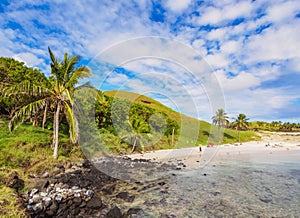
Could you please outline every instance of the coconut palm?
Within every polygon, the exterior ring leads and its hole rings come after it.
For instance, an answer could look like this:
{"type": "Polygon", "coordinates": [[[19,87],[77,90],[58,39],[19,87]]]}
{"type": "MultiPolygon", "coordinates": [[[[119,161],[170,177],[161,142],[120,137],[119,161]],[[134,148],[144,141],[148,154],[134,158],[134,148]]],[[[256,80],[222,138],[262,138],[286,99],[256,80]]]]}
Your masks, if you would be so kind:
{"type": "Polygon", "coordinates": [[[221,142],[221,128],[226,126],[229,122],[227,114],[223,109],[218,109],[216,112],[215,116],[212,117],[213,123],[213,124],[218,126],[218,141],[221,142]]]}
{"type": "Polygon", "coordinates": [[[18,95],[22,94],[27,95],[34,96],[33,100],[20,108],[19,110],[15,112],[9,124],[9,127],[11,131],[24,121],[33,116],[44,111],[42,124],[44,125],[48,110],[54,111],[53,128],[53,142],[52,146],[54,150],[53,158],[57,159],[58,155],[58,139],[60,115],[63,112],[67,119],[69,127],[70,138],[73,144],[77,142],[77,122],[73,113],[72,107],[73,105],[73,95],[76,90],[80,88],[78,85],[79,79],[87,77],[91,75],[91,71],[86,66],[76,67],[79,61],[79,56],[74,56],[70,57],[66,52],[64,55],[64,59],[61,61],[57,60],[49,47],[48,48],[51,61],[51,70],[50,77],[41,82],[35,83],[24,81],[18,84],[12,86],[5,92],[10,95],[18,95]]]}
{"type": "Polygon", "coordinates": [[[130,121],[128,120],[127,124],[130,126],[129,130],[124,133],[122,139],[124,141],[127,143],[132,145],[132,149],[131,152],[132,154],[135,150],[136,146],[140,145],[142,149],[144,152],[145,148],[144,145],[142,140],[141,140],[143,136],[150,137],[149,131],[149,127],[148,123],[141,119],[140,117],[136,116],[130,121]]]}
{"type": "Polygon", "coordinates": [[[236,128],[238,132],[238,139],[240,143],[240,130],[248,127],[248,122],[246,122],[250,119],[248,118],[247,118],[245,114],[239,114],[237,118],[233,118],[234,120],[232,124],[232,126],[236,128]]]}

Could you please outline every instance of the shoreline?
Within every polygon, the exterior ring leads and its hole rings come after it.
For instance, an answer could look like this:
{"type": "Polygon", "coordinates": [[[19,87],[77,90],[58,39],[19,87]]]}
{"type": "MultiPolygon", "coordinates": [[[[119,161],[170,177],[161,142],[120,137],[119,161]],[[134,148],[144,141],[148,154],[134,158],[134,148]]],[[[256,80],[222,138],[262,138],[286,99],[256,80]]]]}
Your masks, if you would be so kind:
{"type": "Polygon", "coordinates": [[[145,159],[147,160],[165,163],[175,163],[180,161],[188,168],[198,168],[210,164],[217,164],[224,163],[230,160],[237,160],[244,161],[242,160],[267,162],[286,161],[290,159],[296,158],[300,161],[300,142],[286,142],[283,140],[279,141],[269,140],[265,140],[261,141],[252,141],[239,144],[225,144],[212,147],[202,146],[200,152],[199,146],[195,147],[152,151],[138,154],[125,155],[132,159],[145,159]]]}

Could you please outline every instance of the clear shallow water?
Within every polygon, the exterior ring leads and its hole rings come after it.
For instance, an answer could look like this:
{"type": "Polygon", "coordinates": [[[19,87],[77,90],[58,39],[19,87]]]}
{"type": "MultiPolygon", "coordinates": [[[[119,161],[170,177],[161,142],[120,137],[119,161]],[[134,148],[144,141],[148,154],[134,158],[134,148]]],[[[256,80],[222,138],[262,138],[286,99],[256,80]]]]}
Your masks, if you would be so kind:
{"type": "Polygon", "coordinates": [[[150,189],[137,195],[135,201],[130,206],[136,206],[142,208],[145,213],[141,217],[247,217],[300,217],[300,159],[286,157],[285,159],[269,161],[257,160],[240,160],[236,159],[232,160],[228,159],[220,164],[204,166],[204,168],[176,171],[176,176],[172,176],[168,179],[167,188],[163,191],[158,188],[150,189]]]}

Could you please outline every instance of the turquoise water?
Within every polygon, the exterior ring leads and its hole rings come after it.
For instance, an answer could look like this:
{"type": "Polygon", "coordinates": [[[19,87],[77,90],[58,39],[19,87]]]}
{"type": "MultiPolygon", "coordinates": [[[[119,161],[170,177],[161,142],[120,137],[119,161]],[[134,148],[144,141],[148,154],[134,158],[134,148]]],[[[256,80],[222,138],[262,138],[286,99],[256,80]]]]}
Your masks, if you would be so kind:
{"type": "Polygon", "coordinates": [[[224,160],[218,164],[209,164],[203,168],[197,168],[178,171],[168,179],[168,187],[163,191],[160,189],[149,190],[137,196],[134,205],[142,208],[145,212],[144,217],[300,217],[300,161],[299,156],[285,157],[285,158],[269,160],[262,159],[258,160],[250,159],[232,159],[224,160]]]}

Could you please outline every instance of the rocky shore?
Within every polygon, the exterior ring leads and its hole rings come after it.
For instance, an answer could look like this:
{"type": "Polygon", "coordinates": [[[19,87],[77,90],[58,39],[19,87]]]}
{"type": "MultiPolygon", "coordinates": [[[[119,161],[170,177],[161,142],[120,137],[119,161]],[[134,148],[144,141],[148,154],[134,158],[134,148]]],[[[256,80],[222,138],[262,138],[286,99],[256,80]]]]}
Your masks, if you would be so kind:
{"type": "MultiPolygon", "coordinates": [[[[154,189],[158,189],[162,192],[167,192],[167,183],[168,177],[156,179],[152,181],[138,181],[128,182],[116,179],[98,170],[99,166],[96,167],[87,160],[82,163],[75,163],[57,164],[51,172],[47,172],[42,175],[30,175],[27,186],[29,189],[20,195],[27,213],[29,217],[122,217],[147,217],[147,214],[140,207],[131,207],[134,203],[136,196],[143,193],[154,189]]],[[[7,178],[6,184],[11,187],[20,190],[24,187],[24,181],[17,176],[16,172],[7,178]]],[[[174,167],[166,164],[152,163],[147,160],[133,160],[133,169],[138,165],[144,165],[147,163],[152,166],[158,167],[159,171],[166,171],[174,167]]],[[[130,158],[124,158],[128,164],[130,158]]]]}

